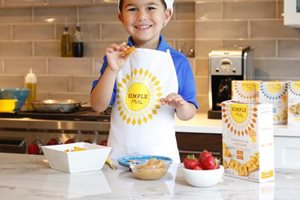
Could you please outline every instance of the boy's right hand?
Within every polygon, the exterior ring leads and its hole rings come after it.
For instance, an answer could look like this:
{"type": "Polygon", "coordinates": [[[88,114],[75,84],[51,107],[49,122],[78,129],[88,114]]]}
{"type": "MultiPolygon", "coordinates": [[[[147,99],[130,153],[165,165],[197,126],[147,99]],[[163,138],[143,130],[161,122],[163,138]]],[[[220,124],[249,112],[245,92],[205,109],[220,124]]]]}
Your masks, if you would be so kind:
{"type": "Polygon", "coordinates": [[[106,53],[108,64],[108,66],[112,71],[117,72],[118,72],[125,62],[129,54],[125,54],[124,51],[131,47],[128,46],[124,43],[121,44],[112,44],[108,47],[107,47],[105,51],[106,53]]]}

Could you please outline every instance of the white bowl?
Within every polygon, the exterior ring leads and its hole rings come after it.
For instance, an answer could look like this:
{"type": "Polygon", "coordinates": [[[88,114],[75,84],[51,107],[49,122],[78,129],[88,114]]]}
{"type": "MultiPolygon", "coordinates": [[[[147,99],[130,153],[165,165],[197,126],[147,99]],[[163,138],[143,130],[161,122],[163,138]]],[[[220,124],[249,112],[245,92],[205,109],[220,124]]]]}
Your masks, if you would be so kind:
{"type": "Polygon", "coordinates": [[[186,181],[191,185],[195,187],[208,187],[216,185],[221,179],[224,173],[224,167],[221,165],[218,169],[210,170],[195,170],[187,169],[183,167],[183,175],[186,181]]]}
{"type": "Polygon", "coordinates": [[[77,143],[64,144],[45,146],[41,146],[46,158],[48,161],[51,168],[59,170],[70,173],[88,171],[97,170],[101,170],[111,150],[111,147],[104,146],[93,144],[82,142],[77,143]],[[76,151],[66,152],[66,150],[71,150],[75,147],[85,148],[81,151],[76,151]]]}

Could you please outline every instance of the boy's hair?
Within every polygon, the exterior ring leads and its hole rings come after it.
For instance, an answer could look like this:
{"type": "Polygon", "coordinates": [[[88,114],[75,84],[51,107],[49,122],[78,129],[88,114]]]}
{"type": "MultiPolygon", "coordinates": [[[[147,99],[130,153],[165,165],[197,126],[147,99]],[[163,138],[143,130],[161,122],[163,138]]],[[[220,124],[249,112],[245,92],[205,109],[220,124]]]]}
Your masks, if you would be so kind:
{"type": "MultiPolygon", "coordinates": [[[[119,11],[122,12],[123,2],[125,0],[119,0],[119,11]]],[[[167,8],[167,6],[165,1],[163,0],[160,1],[163,3],[163,4],[165,8],[166,10],[167,8]]]]}

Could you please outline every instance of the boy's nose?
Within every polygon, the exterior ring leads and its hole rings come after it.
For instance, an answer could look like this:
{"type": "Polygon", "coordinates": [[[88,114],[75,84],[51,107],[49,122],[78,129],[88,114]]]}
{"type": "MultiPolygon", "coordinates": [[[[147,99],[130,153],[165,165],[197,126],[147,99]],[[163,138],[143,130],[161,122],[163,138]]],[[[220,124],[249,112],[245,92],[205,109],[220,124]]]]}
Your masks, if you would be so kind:
{"type": "Polygon", "coordinates": [[[146,11],[141,10],[141,11],[138,12],[138,17],[137,15],[138,20],[142,20],[146,18],[148,17],[146,16],[148,16],[146,11]]]}

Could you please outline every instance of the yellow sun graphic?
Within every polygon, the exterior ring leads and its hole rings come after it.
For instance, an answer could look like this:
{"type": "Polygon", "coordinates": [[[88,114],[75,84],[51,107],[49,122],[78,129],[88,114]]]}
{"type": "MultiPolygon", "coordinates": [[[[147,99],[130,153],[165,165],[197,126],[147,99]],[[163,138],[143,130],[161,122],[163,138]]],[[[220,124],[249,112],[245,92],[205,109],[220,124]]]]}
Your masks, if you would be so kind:
{"type": "Polygon", "coordinates": [[[222,113],[222,118],[223,118],[226,125],[226,128],[232,132],[236,135],[241,136],[248,135],[252,136],[253,134],[253,130],[257,121],[257,108],[255,107],[249,109],[249,106],[246,104],[223,104],[222,113]]]}
{"type": "Polygon", "coordinates": [[[126,75],[122,80],[117,83],[117,93],[116,97],[117,109],[123,121],[128,124],[135,125],[141,125],[153,119],[153,116],[157,114],[158,110],[160,107],[160,99],[162,95],[162,89],[160,81],[147,70],[145,70],[141,69],[134,69],[132,73],[126,75]]]}

